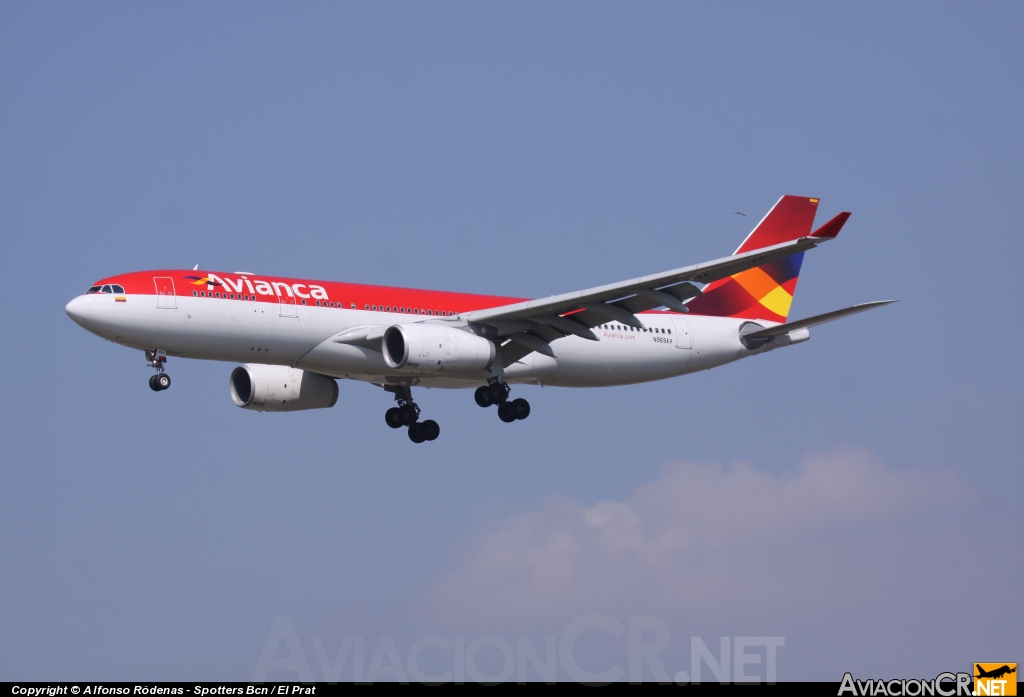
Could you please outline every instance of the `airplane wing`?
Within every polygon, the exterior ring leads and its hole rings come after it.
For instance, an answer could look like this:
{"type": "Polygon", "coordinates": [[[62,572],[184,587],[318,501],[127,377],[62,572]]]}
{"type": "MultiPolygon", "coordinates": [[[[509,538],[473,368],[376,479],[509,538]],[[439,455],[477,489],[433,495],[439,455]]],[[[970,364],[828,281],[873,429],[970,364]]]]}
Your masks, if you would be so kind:
{"type": "Polygon", "coordinates": [[[471,323],[487,325],[492,328],[485,336],[496,338],[508,337],[517,347],[503,346],[502,359],[506,366],[532,351],[540,350],[538,346],[570,334],[591,340],[599,340],[590,328],[613,320],[639,329],[643,326],[636,313],[664,306],[680,312],[688,312],[685,301],[702,293],[692,282],[705,284],[815,247],[822,242],[835,238],[824,228],[811,235],[704,263],[570,293],[465,313],[460,316],[471,323]]]}
{"type": "Polygon", "coordinates": [[[795,330],[814,326],[896,302],[895,300],[887,300],[864,303],[846,308],[775,326],[744,335],[744,339],[764,339],[785,334],[795,330]]]}

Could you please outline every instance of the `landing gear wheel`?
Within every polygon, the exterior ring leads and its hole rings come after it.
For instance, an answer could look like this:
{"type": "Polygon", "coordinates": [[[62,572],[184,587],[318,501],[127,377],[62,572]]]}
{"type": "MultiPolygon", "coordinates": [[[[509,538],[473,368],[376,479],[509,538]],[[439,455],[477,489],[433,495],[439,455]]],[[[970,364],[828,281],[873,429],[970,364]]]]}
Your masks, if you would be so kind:
{"type": "Polygon", "coordinates": [[[498,408],[498,415],[501,420],[506,423],[514,422],[516,418],[509,403],[501,403],[498,408]]]}
{"type": "Polygon", "coordinates": [[[530,414],[531,409],[528,400],[521,398],[513,400],[509,405],[512,413],[517,420],[522,420],[527,418],[530,414]]]}
{"type": "Polygon", "coordinates": [[[426,441],[433,441],[438,437],[440,432],[439,426],[435,420],[429,420],[422,422],[421,427],[426,441]]]}
{"type": "Polygon", "coordinates": [[[424,424],[414,423],[409,428],[408,435],[411,441],[418,444],[423,442],[427,439],[424,430],[424,424]]]}
{"type": "Polygon", "coordinates": [[[407,404],[402,406],[398,407],[399,414],[402,425],[412,426],[416,423],[419,415],[418,411],[414,405],[407,404]]]}
{"type": "Polygon", "coordinates": [[[397,407],[392,407],[387,410],[385,414],[385,420],[388,426],[394,429],[400,428],[403,424],[401,420],[400,411],[397,407]]]}
{"type": "Polygon", "coordinates": [[[503,383],[495,382],[487,386],[487,396],[492,404],[502,404],[506,402],[509,392],[508,386],[503,383]]]}
{"type": "Polygon", "coordinates": [[[492,405],[492,403],[488,395],[489,390],[489,386],[481,386],[476,389],[474,396],[476,403],[481,407],[486,408],[492,405]]]}
{"type": "Polygon", "coordinates": [[[156,376],[156,383],[159,387],[160,390],[165,390],[169,388],[171,384],[171,380],[169,376],[165,373],[161,373],[156,376]]]}
{"type": "Polygon", "coordinates": [[[149,380],[149,384],[150,388],[154,391],[161,391],[162,388],[159,385],[157,381],[158,377],[157,375],[152,375],[149,380]]]}

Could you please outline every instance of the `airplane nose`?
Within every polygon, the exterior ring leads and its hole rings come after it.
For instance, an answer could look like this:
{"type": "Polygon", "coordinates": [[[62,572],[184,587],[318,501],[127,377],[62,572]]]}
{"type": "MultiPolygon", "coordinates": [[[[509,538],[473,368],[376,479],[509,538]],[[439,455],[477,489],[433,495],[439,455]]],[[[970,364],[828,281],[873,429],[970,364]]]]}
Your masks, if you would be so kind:
{"type": "Polygon", "coordinates": [[[78,296],[72,300],[66,305],[65,310],[69,317],[77,324],[84,327],[88,324],[89,316],[89,302],[85,296],[78,296]]]}

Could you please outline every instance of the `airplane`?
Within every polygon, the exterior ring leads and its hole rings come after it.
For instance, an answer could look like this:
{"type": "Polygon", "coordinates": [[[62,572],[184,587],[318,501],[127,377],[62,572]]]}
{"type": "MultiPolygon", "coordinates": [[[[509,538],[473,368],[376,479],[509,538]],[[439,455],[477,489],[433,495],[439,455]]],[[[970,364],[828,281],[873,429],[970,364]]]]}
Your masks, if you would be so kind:
{"type": "Polygon", "coordinates": [[[895,302],[869,302],[795,321],[787,321],[805,251],[836,238],[851,214],[845,211],[811,232],[819,199],[786,195],[778,201],[730,257],[541,299],[528,299],[265,276],[257,273],[174,270],[140,271],[104,278],[67,304],[66,313],[80,326],[109,341],[145,352],[147,364],[156,371],[148,383],[155,392],[166,390],[172,382],[165,368],[168,357],[237,362],[229,377],[229,394],[235,405],[252,411],[284,412],[333,407],[338,399],[337,380],[348,379],[375,384],[393,395],[396,404],[384,413],[388,427],[403,428],[414,443],[436,440],[441,430],[435,420],[420,421],[421,409],[412,397],[412,387],[474,389],[475,402],[482,407],[497,406],[498,417],[507,424],[529,417],[532,408],[525,398],[511,399],[511,386],[600,387],[660,380],[705,370],[808,340],[810,327],[895,302]]]}
{"type": "Polygon", "coordinates": [[[981,668],[980,665],[976,664],[976,668],[977,674],[973,677],[980,678],[990,678],[997,679],[1009,674],[1016,672],[1016,667],[1011,668],[1010,666],[1005,664],[998,668],[988,671],[981,668]]]}

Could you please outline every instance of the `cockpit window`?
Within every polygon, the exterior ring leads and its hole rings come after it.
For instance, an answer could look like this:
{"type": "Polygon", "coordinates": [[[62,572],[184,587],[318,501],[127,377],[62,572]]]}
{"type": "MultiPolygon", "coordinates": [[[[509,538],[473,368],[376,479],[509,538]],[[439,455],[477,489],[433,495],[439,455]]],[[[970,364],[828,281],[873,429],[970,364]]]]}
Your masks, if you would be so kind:
{"type": "Polygon", "coordinates": [[[86,292],[86,294],[93,294],[101,292],[101,287],[99,286],[91,286],[86,292]]]}
{"type": "Polygon", "coordinates": [[[111,286],[109,285],[103,285],[101,289],[100,293],[111,293],[112,291],[111,286]]]}
{"type": "Polygon", "coordinates": [[[124,288],[120,285],[116,284],[112,284],[112,288],[114,293],[119,294],[123,294],[125,293],[124,288]]]}

